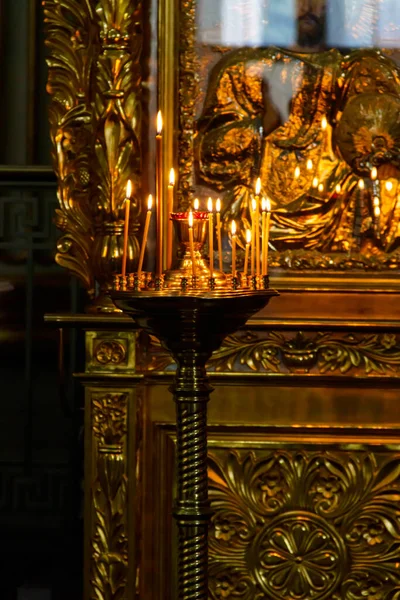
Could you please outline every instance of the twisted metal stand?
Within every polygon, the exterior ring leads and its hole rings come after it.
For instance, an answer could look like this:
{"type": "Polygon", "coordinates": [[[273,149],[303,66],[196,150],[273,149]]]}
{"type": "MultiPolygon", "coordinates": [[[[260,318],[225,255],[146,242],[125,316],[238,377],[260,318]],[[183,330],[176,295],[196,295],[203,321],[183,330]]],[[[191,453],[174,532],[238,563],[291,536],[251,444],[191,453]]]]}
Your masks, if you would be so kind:
{"type": "Polygon", "coordinates": [[[224,292],[220,291],[182,293],[165,290],[157,292],[115,292],[111,295],[118,307],[133,316],[140,327],[159,338],[166,349],[171,353],[177,364],[177,370],[174,383],[170,389],[176,402],[177,422],[177,496],[174,508],[174,515],[177,521],[179,541],[178,552],[178,600],[208,600],[208,542],[207,538],[208,524],[212,514],[208,498],[207,461],[207,405],[211,390],[206,370],[206,364],[213,351],[217,349],[227,335],[237,330],[253,314],[265,306],[271,297],[278,294],[273,290],[224,292]]]}

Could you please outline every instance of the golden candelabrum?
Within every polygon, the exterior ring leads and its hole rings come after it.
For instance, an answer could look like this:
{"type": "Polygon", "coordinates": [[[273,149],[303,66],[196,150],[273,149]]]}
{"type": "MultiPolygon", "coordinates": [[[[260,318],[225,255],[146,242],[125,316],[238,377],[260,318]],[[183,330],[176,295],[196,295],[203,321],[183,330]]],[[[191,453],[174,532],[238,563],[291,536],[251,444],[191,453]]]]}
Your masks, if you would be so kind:
{"type": "MultiPolygon", "coordinates": [[[[192,211],[188,213],[170,213],[179,246],[177,263],[165,272],[160,272],[161,253],[157,252],[156,271],[121,274],[115,277],[112,297],[118,308],[132,316],[141,328],[158,338],[177,363],[177,370],[171,390],[176,406],[177,442],[177,493],[173,511],[178,527],[178,600],[208,600],[208,526],[212,513],[208,497],[207,460],[207,406],[211,389],[205,365],[214,351],[218,349],[226,336],[236,331],[251,316],[266,306],[271,297],[279,295],[268,287],[268,277],[261,268],[261,276],[239,273],[236,269],[236,251],[235,228],[232,228],[232,271],[229,275],[214,269],[212,214],[206,212],[192,211]],[[207,262],[202,253],[207,234],[208,224],[210,258],[207,262]]],[[[149,209],[141,255],[142,263],[151,213],[149,209]]],[[[162,238],[157,231],[157,241],[162,244],[162,238]]]]}

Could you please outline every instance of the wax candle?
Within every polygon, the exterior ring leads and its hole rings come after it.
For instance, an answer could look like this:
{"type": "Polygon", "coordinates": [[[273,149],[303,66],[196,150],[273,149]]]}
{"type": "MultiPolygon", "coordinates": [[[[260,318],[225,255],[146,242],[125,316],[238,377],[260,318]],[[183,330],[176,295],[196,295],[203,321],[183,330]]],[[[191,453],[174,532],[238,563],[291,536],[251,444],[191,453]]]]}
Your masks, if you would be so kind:
{"type": "Polygon", "coordinates": [[[213,253],[213,226],[213,203],[211,198],[208,199],[209,222],[209,248],[210,274],[210,278],[213,278],[213,270],[214,266],[213,253]]]}
{"type": "Polygon", "coordinates": [[[128,248],[128,244],[129,222],[130,208],[132,189],[132,184],[130,180],[127,183],[126,191],[125,204],[124,232],[123,239],[123,244],[122,267],[122,276],[125,277],[126,275],[126,271],[128,248]]]}
{"type": "Polygon", "coordinates": [[[175,172],[172,167],[169,174],[168,195],[168,199],[167,216],[168,220],[167,233],[167,269],[170,269],[172,265],[172,257],[173,235],[173,224],[170,218],[171,213],[173,212],[174,196],[175,176],[175,172]]]}
{"type": "Polygon", "coordinates": [[[265,264],[266,252],[265,243],[266,245],[266,199],[262,197],[262,228],[261,232],[262,240],[262,268],[261,272],[262,276],[266,275],[266,268],[265,264]]]}
{"type": "Polygon", "coordinates": [[[252,219],[252,231],[251,254],[251,277],[254,277],[255,273],[255,251],[256,253],[255,237],[256,227],[255,229],[256,217],[256,201],[253,197],[252,202],[252,211],[251,215],[252,219]]]}
{"type": "Polygon", "coordinates": [[[137,276],[140,281],[140,276],[142,271],[145,251],[147,244],[148,233],[151,219],[153,199],[151,193],[148,197],[147,210],[145,224],[140,253],[137,276]]]}
{"type": "Polygon", "coordinates": [[[234,220],[233,220],[231,224],[231,228],[232,238],[231,237],[232,245],[232,277],[236,277],[236,224],[234,220]]]}
{"type": "Polygon", "coordinates": [[[264,260],[265,266],[265,275],[268,275],[268,264],[269,242],[270,223],[271,215],[271,202],[269,198],[267,198],[266,201],[266,221],[264,233],[265,245],[265,256],[264,260]]]}
{"type": "Polygon", "coordinates": [[[156,154],[156,212],[157,216],[156,223],[156,277],[160,279],[163,269],[163,228],[164,224],[163,213],[163,200],[162,161],[162,136],[163,122],[161,112],[160,110],[157,114],[156,154]]]}
{"type": "Polygon", "coordinates": [[[255,231],[256,255],[256,272],[258,278],[260,275],[260,263],[261,259],[260,244],[260,200],[261,184],[261,180],[262,179],[258,178],[256,184],[255,191],[256,195],[255,198],[256,202],[255,231]]]}
{"type": "Polygon", "coordinates": [[[196,275],[196,268],[195,259],[194,248],[193,227],[193,212],[189,211],[188,219],[189,233],[189,240],[191,257],[192,267],[192,276],[195,277],[196,275]]]}
{"type": "Polygon", "coordinates": [[[243,274],[245,278],[247,276],[248,268],[249,254],[249,250],[251,242],[252,237],[251,230],[247,229],[249,230],[246,230],[246,243],[245,252],[244,269],[243,274]]]}
{"type": "Polygon", "coordinates": [[[216,201],[216,207],[217,229],[217,240],[218,246],[219,264],[219,268],[222,273],[223,270],[222,246],[221,231],[221,222],[220,220],[221,202],[219,198],[216,201]]]}

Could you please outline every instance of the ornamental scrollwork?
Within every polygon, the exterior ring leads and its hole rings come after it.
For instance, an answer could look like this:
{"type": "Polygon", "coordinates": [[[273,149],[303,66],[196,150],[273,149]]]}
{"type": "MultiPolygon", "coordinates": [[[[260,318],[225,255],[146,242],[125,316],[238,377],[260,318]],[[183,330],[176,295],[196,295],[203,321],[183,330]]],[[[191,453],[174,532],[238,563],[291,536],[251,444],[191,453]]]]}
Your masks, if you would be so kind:
{"type": "Polygon", "coordinates": [[[209,366],[216,371],[262,371],[274,373],[289,373],[293,372],[326,374],[338,376],[360,374],[368,376],[395,376],[400,370],[400,341],[398,335],[393,333],[359,333],[299,332],[295,333],[267,332],[260,334],[250,331],[245,331],[227,338],[220,349],[212,355],[209,366]]]}
{"type": "Polygon", "coordinates": [[[126,592],[128,567],[127,504],[127,466],[126,443],[128,399],[127,394],[118,393],[102,394],[92,395],[92,430],[97,444],[96,453],[96,478],[92,488],[93,510],[94,519],[91,543],[92,547],[91,574],[90,579],[93,597],[99,600],[120,600],[126,592]]]}
{"type": "MultiPolygon", "coordinates": [[[[139,229],[141,152],[140,144],[141,96],[142,5],[140,0],[43,0],[46,29],[46,41],[49,51],[48,64],[49,72],[47,89],[51,97],[49,113],[50,129],[53,148],[53,162],[58,181],[59,207],[56,212],[56,225],[63,233],[58,243],[56,261],[81,279],[90,295],[94,295],[96,281],[100,285],[101,292],[106,293],[113,273],[118,272],[121,262],[125,191],[128,178],[134,182],[130,215],[128,243],[128,266],[132,267],[138,251],[137,233],[139,229]]],[[[103,310],[113,310],[106,301],[103,310]]]]}
{"type": "Polygon", "coordinates": [[[209,475],[211,504],[215,512],[210,533],[210,593],[213,600],[229,599],[258,600],[293,598],[300,600],[369,600],[399,599],[400,575],[397,565],[400,537],[400,456],[387,453],[331,451],[263,450],[233,450],[217,449],[209,453],[209,475]]]}

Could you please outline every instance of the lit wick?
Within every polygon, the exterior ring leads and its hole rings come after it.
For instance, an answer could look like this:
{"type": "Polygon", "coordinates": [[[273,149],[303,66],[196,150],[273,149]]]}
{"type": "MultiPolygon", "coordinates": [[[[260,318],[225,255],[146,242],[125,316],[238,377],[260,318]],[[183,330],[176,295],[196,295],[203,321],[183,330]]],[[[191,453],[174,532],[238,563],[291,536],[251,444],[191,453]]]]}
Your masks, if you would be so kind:
{"type": "Polygon", "coordinates": [[[170,269],[172,264],[173,227],[172,221],[170,217],[172,212],[173,212],[174,196],[175,176],[175,172],[173,168],[171,168],[169,176],[168,193],[168,202],[167,213],[168,217],[167,236],[167,269],[170,269]]]}
{"type": "Polygon", "coordinates": [[[142,242],[140,253],[137,277],[140,283],[140,278],[143,266],[144,257],[145,251],[147,244],[148,233],[151,219],[153,199],[151,193],[148,197],[148,201],[147,205],[148,209],[147,211],[142,242]]]}
{"type": "Polygon", "coordinates": [[[327,128],[328,123],[326,117],[324,116],[321,121],[321,125],[322,131],[325,131],[327,128]]]}
{"type": "Polygon", "coordinates": [[[218,246],[219,264],[219,268],[222,273],[223,270],[222,247],[221,232],[221,222],[220,220],[221,202],[219,198],[216,201],[216,207],[217,229],[217,240],[218,246]]]}
{"type": "Polygon", "coordinates": [[[306,165],[307,170],[310,171],[313,169],[313,163],[311,159],[308,159],[306,165]]]}
{"type": "Polygon", "coordinates": [[[210,274],[210,278],[213,278],[213,262],[214,264],[213,255],[214,252],[213,247],[213,203],[211,197],[208,199],[209,223],[209,246],[210,274]]]}
{"type": "Polygon", "coordinates": [[[156,278],[160,278],[163,270],[163,192],[162,171],[163,167],[162,160],[162,135],[163,123],[161,111],[158,111],[157,116],[156,152],[156,217],[157,215],[156,224],[156,278]]]}
{"type": "Polygon", "coordinates": [[[191,257],[192,265],[192,276],[195,277],[196,275],[196,268],[194,250],[193,228],[193,212],[189,211],[188,219],[189,233],[189,240],[191,257]]]}
{"type": "Polygon", "coordinates": [[[195,211],[198,211],[199,209],[199,200],[200,199],[196,198],[195,197],[193,207],[195,211]]]}
{"type": "Polygon", "coordinates": [[[233,220],[231,224],[232,242],[232,277],[236,277],[236,224],[234,220],[233,220]]]}
{"type": "Polygon", "coordinates": [[[297,179],[300,177],[300,167],[298,166],[296,166],[294,173],[294,178],[297,179]]]}
{"type": "Polygon", "coordinates": [[[251,242],[252,237],[251,230],[247,229],[249,230],[246,230],[246,243],[245,254],[244,267],[243,276],[246,277],[247,275],[248,270],[249,254],[249,250],[251,242]]]}
{"type": "Polygon", "coordinates": [[[130,206],[132,190],[132,184],[130,180],[128,180],[126,189],[125,206],[124,234],[123,239],[123,245],[122,268],[122,277],[126,277],[126,271],[128,248],[128,240],[129,224],[130,206]]]}
{"type": "Polygon", "coordinates": [[[378,175],[377,168],[375,166],[371,169],[370,176],[371,180],[374,181],[376,180],[378,175]]]}

